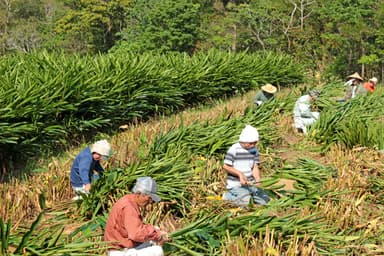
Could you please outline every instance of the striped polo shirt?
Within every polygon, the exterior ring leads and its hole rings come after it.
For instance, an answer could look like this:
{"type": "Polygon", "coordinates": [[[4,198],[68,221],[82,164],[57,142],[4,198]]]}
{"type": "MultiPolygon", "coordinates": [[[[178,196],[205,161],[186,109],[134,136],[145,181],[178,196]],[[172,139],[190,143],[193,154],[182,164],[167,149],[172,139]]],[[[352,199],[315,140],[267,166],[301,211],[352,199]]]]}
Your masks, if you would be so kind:
{"type": "MultiPolygon", "coordinates": [[[[226,154],[224,159],[224,163],[235,168],[243,173],[248,179],[250,181],[255,180],[252,174],[252,170],[255,164],[259,164],[259,153],[257,149],[253,152],[243,148],[240,143],[234,143],[229,149],[226,154]]],[[[227,181],[227,190],[232,188],[241,186],[240,181],[238,177],[228,173],[226,183],[227,181]]]]}

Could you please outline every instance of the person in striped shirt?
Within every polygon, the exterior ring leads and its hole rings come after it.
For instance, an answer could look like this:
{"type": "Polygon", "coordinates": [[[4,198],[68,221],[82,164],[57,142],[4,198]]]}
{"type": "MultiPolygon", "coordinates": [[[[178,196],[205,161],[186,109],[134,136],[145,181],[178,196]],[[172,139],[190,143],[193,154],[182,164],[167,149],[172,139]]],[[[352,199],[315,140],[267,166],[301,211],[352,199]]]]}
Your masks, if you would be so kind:
{"type": "Polygon", "coordinates": [[[252,198],[254,203],[264,205],[268,203],[270,199],[268,195],[258,186],[261,184],[261,177],[259,167],[259,153],[256,144],[259,140],[259,134],[256,128],[247,124],[240,134],[239,141],[231,146],[225,155],[223,169],[227,172],[226,185],[226,191],[223,196],[223,200],[227,200],[232,202],[241,207],[247,206],[252,198]]]}

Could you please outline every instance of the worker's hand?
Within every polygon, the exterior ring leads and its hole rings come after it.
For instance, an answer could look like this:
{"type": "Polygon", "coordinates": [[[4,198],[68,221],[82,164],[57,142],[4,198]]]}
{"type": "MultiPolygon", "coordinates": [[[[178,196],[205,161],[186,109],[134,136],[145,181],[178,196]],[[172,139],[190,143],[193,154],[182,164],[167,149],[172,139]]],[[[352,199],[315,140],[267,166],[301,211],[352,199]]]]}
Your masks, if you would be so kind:
{"type": "Polygon", "coordinates": [[[91,184],[85,184],[85,188],[84,188],[87,194],[88,193],[89,193],[91,188],[91,184]]]}
{"type": "Polygon", "coordinates": [[[239,177],[241,185],[247,185],[248,183],[247,177],[242,173],[240,173],[239,177]]]}
{"type": "Polygon", "coordinates": [[[163,231],[162,231],[163,233],[159,242],[157,242],[161,245],[162,245],[167,242],[171,241],[171,237],[169,237],[168,233],[163,231]]]}

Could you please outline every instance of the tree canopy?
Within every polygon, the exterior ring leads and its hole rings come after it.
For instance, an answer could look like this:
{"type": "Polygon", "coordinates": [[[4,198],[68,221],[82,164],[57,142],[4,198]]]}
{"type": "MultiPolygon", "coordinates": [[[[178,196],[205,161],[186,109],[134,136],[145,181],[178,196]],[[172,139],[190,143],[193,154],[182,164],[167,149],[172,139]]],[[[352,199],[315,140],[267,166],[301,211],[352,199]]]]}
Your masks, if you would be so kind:
{"type": "Polygon", "coordinates": [[[291,54],[312,68],[329,71],[333,74],[344,75],[358,70],[364,76],[375,75],[381,77],[383,73],[384,39],[384,0],[343,0],[339,1],[325,0],[246,0],[112,0],[0,0],[0,54],[19,52],[27,53],[36,50],[63,50],[67,52],[92,54],[111,51],[135,51],[186,52],[190,54],[215,48],[230,51],[244,51],[253,52],[266,50],[291,54]]]}

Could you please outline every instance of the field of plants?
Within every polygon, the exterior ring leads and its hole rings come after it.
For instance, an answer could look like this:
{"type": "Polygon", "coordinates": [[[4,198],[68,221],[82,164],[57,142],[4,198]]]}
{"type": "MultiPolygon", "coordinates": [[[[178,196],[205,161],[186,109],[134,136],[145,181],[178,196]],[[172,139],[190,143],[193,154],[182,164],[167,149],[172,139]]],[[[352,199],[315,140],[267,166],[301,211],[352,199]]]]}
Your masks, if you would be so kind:
{"type": "MultiPolygon", "coordinates": [[[[11,179],[0,185],[1,200],[0,237],[2,255],[105,255],[107,246],[101,239],[110,208],[117,199],[129,192],[137,176],[150,175],[157,181],[162,202],[145,211],[145,220],[169,231],[172,240],[163,247],[167,255],[384,255],[383,194],[384,183],[383,122],[384,89],[379,86],[374,94],[342,103],[335,100],[343,95],[343,82],[338,80],[305,80],[296,64],[279,68],[277,56],[258,58],[259,69],[238,69],[250,61],[223,61],[213,62],[217,57],[204,59],[208,70],[203,74],[175,64],[180,70],[157,80],[151,80],[148,75],[137,75],[137,80],[147,78],[142,84],[143,95],[152,92],[154,98],[163,93],[165,102],[173,102],[178,96],[180,105],[157,104],[160,108],[143,111],[140,121],[114,119],[115,108],[102,117],[90,116],[102,121],[90,129],[82,127],[88,132],[110,140],[114,150],[113,156],[105,165],[107,172],[92,186],[92,193],[80,203],[73,202],[68,175],[73,158],[88,141],[38,162],[34,173],[25,180],[11,179]],[[222,168],[223,157],[229,146],[236,141],[246,123],[258,128],[261,139],[258,145],[261,155],[262,185],[273,200],[266,206],[250,205],[242,210],[221,200],[225,182],[225,174],[222,168]],[[321,90],[321,96],[315,107],[321,111],[320,119],[307,136],[296,133],[292,127],[292,110],[296,98],[313,86],[321,90]],[[276,100],[256,108],[253,104],[254,89],[271,79],[273,83],[281,85],[276,100]],[[126,131],[96,134],[94,129],[118,126],[125,121],[129,124],[126,131]],[[179,93],[161,92],[160,87],[166,80],[171,89],[177,84],[186,86],[179,93]],[[195,83],[179,82],[183,70],[190,75],[195,74],[195,83]],[[284,84],[284,75],[273,75],[277,69],[291,75],[284,84]],[[145,84],[155,84],[159,84],[144,92],[145,84]],[[161,113],[151,119],[154,113],[161,113]]],[[[50,127],[59,125],[65,139],[80,132],[61,123],[56,125],[53,119],[50,127]]],[[[43,121],[29,123],[29,117],[22,121],[26,125],[42,124],[31,135],[31,141],[48,143],[38,137],[43,121]]],[[[90,113],[99,113],[106,108],[105,97],[92,102],[95,107],[90,113]]],[[[81,105],[71,105],[73,109],[58,114],[75,120],[81,105]]],[[[38,116],[31,105],[31,116],[50,119],[54,113],[38,116]]],[[[122,69],[106,79],[111,81],[123,73],[122,69]]],[[[124,107],[135,97],[119,99],[124,107]]],[[[159,77],[154,64],[148,69],[155,74],[151,78],[159,77]]],[[[37,142],[25,149],[40,148],[37,142]]],[[[2,140],[5,149],[6,143],[20,145],[11,141],[2,140]]],[[[92,73],[85,66],[83,75],[92,73]]],[[[83,83],[94,85],[94,78],[83,83]]],[[[46,139],[56,138],[52,132],[46,139]]],[[[71,84],[82,84],[76,79],[71,84]]],[[[102,70],[104,66],[91,65],[102,70]]],[[[25,129],[19,134],[29,134],[25,129]]],[[[105,81],[100,73],[99,81],[105,81]]],[[[141,109],[136,103],[131,106],[141,109]]],[[[11,108],[17,112],[20,108],[11,108]]]]}

